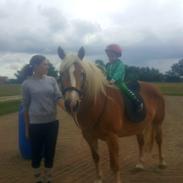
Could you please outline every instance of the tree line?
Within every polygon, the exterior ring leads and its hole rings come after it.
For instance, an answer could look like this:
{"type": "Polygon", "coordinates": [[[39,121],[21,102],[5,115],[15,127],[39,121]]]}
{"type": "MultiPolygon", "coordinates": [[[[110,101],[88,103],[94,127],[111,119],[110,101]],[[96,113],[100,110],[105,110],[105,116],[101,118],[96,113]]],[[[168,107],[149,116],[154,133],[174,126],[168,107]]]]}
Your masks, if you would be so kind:
{"type": "MultiPolygon", "coordinates": [[[[162,73],[157,69],[146,67],[142,67],[130,66],[126,65],[126,76],[125,80],[128,81],[138,80],[152,82],[183,82],[183,58],[176,63],[172,65],[169,71],[168,71],[164,74],[162,73]]],[[[24,69],[25,66],[22,67],[22,68],[15,73],[15,77],[17,78],[9,80],[10,83],[22,83],[23,79],[24,69]]],[[[59,77],[59,73],[51,63],[48,71],[48,75],[58,78],[59,77]]]]}
{"type": "Polygon", "coordinates": [[[182,59],[178,61],[179,62],[174,64],[170,67],[172,68],[164,74],[162,73],[157,69],[146,67],[142,67],[126,66],[126,80],[128,81],[133,80],[137,80],[153,82],[183,82],[183,59],[182,59]]]}

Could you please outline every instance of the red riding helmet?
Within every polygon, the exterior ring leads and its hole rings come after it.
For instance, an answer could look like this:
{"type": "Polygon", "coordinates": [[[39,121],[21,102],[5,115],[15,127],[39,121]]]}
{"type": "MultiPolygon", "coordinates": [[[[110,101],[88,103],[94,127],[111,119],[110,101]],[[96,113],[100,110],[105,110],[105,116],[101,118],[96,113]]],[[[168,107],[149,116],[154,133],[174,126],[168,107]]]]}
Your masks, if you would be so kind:
{"type": "Polygon", "coordinates": [[[115,44],[111,44],[107,46],[105,50],[106,51],[110,51],[114,52],[120,57],[122,54],[122,49],[119,45],[115,44]]]}

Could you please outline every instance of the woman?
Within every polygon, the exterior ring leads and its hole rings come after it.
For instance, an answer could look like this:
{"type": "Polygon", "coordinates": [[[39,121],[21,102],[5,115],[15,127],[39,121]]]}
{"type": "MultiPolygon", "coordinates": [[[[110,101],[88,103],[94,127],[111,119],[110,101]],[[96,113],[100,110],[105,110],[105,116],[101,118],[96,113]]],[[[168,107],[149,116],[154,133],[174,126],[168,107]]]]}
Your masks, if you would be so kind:
{"type": "Polygon", "coordinates": [[[143,108],[143,104],[136,96],[127,86],[124,81],[125,75],[125,67],[124,63],[120,60],[120,58],[122,54],[122,50],[120,46],[116,44],[111,44],[106,47],[105,51],[109,59],[109,61],[106,66],[106,70],[107,78],[111,84],[115,84],[133,103],[136,111],[141,111],[143,108]]]}
{"type": "Polygon", "coordinates": [[[51,171],[53,166],[53,162],[55,153],[55,149],[58,131],[58,121],[56,117],[56,111],[57,103],[64,110],[64,105],[61,94],[56,81],[53,77],[47,76],[48,68],[49,64],[47,59],[41,55],[34,55],[31,59],[29,64],[24,68],[24,72],[26,79],[23,83],[22,86],[23,104],[25,113],[26,133],[26,137],[30,138],[32,153],[32,166],[34,170],[34,175],[37,183],[42,183],[44,178],[46,183],[51,183],[51,171]],[[45,172],[44,170],[45,175],[42,177],[40,168],[41,160],[44,155],[44,162],[45,172]]]}

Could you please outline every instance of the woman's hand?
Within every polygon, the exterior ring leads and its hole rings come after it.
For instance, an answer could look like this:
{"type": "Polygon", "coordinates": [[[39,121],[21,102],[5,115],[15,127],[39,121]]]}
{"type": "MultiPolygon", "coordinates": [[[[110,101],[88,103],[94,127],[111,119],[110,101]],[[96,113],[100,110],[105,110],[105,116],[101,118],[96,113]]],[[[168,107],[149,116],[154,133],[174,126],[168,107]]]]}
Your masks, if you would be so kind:
{"type": "Polygon", "coordinates": [[[112,79],[108,82],[111,84],[115,84],[115,80],[112,79]]]}
{"type": "Polygon", "coordinates": [[[65,110],[64,100],[63,99],[59,99],[57,103],[60,108],[64,110],[65,110]]]}

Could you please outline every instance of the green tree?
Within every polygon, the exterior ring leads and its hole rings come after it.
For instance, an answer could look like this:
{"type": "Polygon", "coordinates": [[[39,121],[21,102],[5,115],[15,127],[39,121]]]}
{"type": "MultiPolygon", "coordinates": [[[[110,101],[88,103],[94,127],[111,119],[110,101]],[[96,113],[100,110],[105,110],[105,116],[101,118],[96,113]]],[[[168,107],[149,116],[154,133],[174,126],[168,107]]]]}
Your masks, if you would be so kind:
{"type": "Polygon", "coordinates": [[[181,76],[179,77],[183,76],[183,59],[182,59],[178,61],[178,63],[173,64],[172,68],[171,66],[171,71],[174,73],[176,74],[174,75],[181,76]]]}
{"type": "Polygon", "coordinates": [[[181,77],[171,70],[167,72],[166,71],[165,77],[165,81],[168,82],[181,82],[182,81],[181,77]]]}
{"type": "Polygon", "coordinates": [[[143,81],[163,81],[164,76],[162,75],[164,74],[160,73],[158,69],[151,68],[147,67],[141,67],[143,68],[132,66],[126,66],[126,81],[140,80],[143,81]]]}
{"type": "MultiPolygon", "coordinates": [[[[15,78],[16,83],[22,83],[25,78],[25,69],[27,66],[28,65],[24,65],[21,69],[16,72],[15,74],[16,80],[15,78]]],[[[56,78],[58,77],[58,72],[55,68],[50,62],[49,64],[48,75],[51,76],[52,76],[56,78]]]]}
{"type": "Polygon", "coordinates": [[[182,59],[178,61],[178,63],[173,64],[171,68],[167,73],[166,71],[165,77],[165,81],[170,82],[179,82],[183,81],[183,59],[182,59]]]}
{"type": "Polygon", "coordinates": [[[56,79],[58,76],[58,72],[53,65],[54,64],[49,63],[48,75],[51,76],[55,77],[56,79]]]}
{"type": "Polygon", "coordinates": [[[140,68],[133,66],[129,66],[125,65],[126,69],[126,71],[125,69],[126,75],[125,79],[128,83],[128,81],[132,81],[139,80],[139,76],[140,68]]]}

